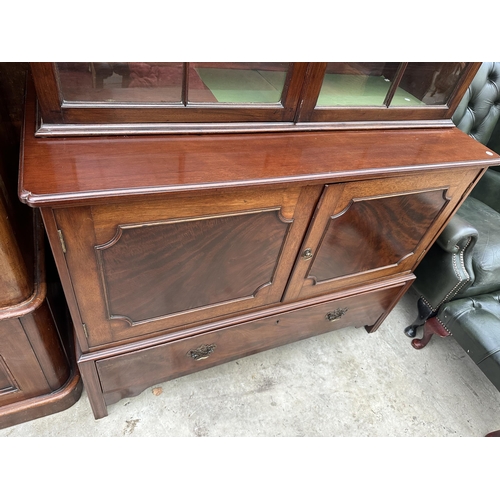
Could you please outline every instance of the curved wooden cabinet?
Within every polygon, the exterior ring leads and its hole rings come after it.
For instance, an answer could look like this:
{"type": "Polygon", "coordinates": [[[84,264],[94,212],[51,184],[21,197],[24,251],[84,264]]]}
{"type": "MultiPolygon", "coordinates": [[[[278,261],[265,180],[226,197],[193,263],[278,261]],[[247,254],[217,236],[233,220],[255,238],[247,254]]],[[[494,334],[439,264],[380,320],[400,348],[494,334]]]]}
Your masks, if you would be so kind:
{"type": "MultiPolygon", "coordinates": [[[[1,263],[6,272],[2,276],[2,286],[16,294],[21,287],[6,286],[5,283],[22,283],[27,285],[27,294],[14,305],[0,307],[0,428],[8,427],[67,409],[79,400],[82,390],[82,384],[71,349],[71,324],[61,301],[62,296],[57,296],[55,288],[47,284],[46,277],[43,228],[39,217],[35,212],[33,227],[34,239],[22,243],[34,246],[28,254],[34,256],[33,268],[30,274],[25,270],[29,263],[17,266],[1,263]]],[[[2,238],[1,245],[9,248],[12,253],[16,249],[23,253],[7,219],[2,217],[0,221],[4,234],[11,233],[12,239],[2,238]]]]}

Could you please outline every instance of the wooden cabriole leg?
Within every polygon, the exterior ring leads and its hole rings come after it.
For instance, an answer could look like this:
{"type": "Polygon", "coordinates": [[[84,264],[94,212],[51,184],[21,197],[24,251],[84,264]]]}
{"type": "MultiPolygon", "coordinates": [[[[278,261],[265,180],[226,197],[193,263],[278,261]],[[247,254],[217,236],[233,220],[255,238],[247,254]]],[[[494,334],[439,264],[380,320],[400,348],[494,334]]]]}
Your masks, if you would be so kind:
{"type": "Polygon", "coordinates": [[[446,337],[451,335],[442,325],[435,316],[426,321],[424,325],[424,334],[422,339],[412,339],[411,345],[416,349],[421,349],[425,347],[429,342],[433,334],[437,335],[441,337],[446,337]]]}

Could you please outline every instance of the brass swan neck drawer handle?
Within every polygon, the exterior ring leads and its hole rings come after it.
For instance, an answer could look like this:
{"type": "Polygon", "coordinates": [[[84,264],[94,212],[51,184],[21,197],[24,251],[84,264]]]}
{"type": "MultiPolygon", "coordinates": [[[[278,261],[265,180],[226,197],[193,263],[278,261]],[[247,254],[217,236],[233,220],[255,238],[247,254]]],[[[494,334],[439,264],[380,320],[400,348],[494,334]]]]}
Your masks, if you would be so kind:
{"type": "Polygon", "coordinates": [[[326,314],[326,319],[331,322],[333,322],[340,319],[341,317],[345,315],[348,310],[348,308],[339,308],[335,310],[326,314]]]}
{"type": "Polygon", "coordinates": [[[202,360],[207,358],[213,353],[216,348],[216,344],[212,344],[208,345],[202,345],[195,349],[188,351],[187,356],[188,356],[197,361],[202,360]]]}

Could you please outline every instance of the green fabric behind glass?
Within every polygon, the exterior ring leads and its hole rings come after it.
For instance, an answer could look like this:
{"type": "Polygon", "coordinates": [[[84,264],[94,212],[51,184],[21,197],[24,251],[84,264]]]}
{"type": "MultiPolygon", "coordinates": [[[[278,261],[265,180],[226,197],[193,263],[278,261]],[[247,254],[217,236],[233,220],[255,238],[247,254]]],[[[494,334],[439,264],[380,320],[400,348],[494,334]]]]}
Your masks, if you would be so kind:
{"type": "MultiPolygon", "coordinates": [[[[286,76],[286,72],[209,68],[197,68],[197,72],[204,83],[220,103],[279,103],[286,76]]],[[[391,82],[382,76],[326,74],[316,106],[382,106],[391,82]]],[[[426,105],[401,88],[397,88],[390,107],[399,106],[419,106],[426,105]]]]}
{"type": "MultiPolygon", "coordinates": [[[[323,83],[321,91],[318,99],[317,106],[382,106],[386,95],[389,89],[391,82],[382,76],[351,75],[333,74],[326,74],[323,83]]],[[[423,103],[410,94],[398,87],[392,101],[391,106],[421,106],[423,103]]]]}
{"type": "Polygon", "coordinates": [[[279,103],[286,75],[286,72],[272,71],[240,70],[234,69],[197,68],[198,73],[200,77],[219,102],[224,103],[279,103]]]}

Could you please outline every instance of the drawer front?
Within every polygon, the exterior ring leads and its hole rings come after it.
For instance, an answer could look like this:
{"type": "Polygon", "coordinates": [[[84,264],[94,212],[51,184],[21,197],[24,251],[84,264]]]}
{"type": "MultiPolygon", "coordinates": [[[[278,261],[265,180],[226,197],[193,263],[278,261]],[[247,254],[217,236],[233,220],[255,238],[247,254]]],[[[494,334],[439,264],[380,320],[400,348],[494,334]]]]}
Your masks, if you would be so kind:
{"type": "Polygon", "coordinates": [[[303,308],[203,334],[179,340],[102,360],[95,362],[107,405],[113,403],[124,397],[136,395],[151,385],[181,376],[288,343],[348,326],[372,326],[380,322],[411,283],[411,277],[408,282],[387,288],[360,294],[303,308]]]}

